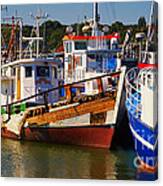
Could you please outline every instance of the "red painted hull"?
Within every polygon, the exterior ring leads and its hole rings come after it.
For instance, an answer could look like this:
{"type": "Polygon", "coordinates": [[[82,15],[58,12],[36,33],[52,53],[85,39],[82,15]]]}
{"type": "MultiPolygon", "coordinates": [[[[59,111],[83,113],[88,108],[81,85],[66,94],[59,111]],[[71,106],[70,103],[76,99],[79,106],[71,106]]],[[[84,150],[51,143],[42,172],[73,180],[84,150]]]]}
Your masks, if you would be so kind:
{"type": "Polygon", "coordinates": [[[109,148],[111,144],[113,135],[114,133],[114,128],[109,126],[83,126],[81,127],[74,127],[54,128],[37,128],[39,127],[33,128],[24,128],[23,135],[23,139],[33,141],[40,141],[57,143],[62,144],[70,144],[74,145],[87,146],[105,148],[109,148]]]}
{"type": "Polygon", "coordinates": [[[8,130],[7,129],[6,127],[2,127],[1,130],[1,135],[2,137],[11,139],[18,140],[20,139],[20,137],[14,133],[8,130]]]}
{"type": "Polygon", "coordinates": [[[1,133],[2,137],[18,140],[39,141],[43,142],[47,142],[63,144],[70,144],[75,145],[86,146],[104,148],[109,148],[111,145],[112,140],[114,132],[114,127],[112,126],[83,126],[81,127],[74,127],[54,128],[41,128],[37,127],[33,128],[23,128],[21,134],[21,136],[18,136],[12,132],[7,130],[6,128],[1,128],[1,133]]]}

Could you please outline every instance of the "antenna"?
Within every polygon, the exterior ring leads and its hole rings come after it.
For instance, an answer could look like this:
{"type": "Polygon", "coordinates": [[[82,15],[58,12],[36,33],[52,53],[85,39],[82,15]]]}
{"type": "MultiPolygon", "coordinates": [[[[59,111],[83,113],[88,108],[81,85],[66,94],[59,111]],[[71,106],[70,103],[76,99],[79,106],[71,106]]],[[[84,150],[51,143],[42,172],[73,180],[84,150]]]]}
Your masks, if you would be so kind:
{"type": "Polygon", "coordinates": [[[39,26],[42,19],[47,19],[48,15],[49,14],[45,13],[40,9],[38,9],[37,14],[34,16],[31,12],[30,15],[35,21],[36,23],[36,35],[38,39],[35,41],[37,42],[36,47],[36,56],[38,59],[39,55],[39,43],[40,37],[39,26]]]}
{"type": "Polygon", "coordinates": [[[79,15],[77,18],[77,35],[79,35],[79,23],[78,25],[80,17],[79,15]]]}

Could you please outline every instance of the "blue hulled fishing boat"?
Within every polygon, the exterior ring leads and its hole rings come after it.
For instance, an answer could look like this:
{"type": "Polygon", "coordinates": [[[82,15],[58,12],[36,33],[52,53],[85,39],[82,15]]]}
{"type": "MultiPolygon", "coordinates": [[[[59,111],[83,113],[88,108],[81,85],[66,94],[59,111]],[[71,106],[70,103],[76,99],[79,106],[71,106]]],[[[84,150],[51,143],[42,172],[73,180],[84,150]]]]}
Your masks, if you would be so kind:
{"type": "MultiPolygon", "coordinates": [[[[152,19],[158,15],[153,11],[157,9],[157,4],[152,3],[150,25],[148,31],[146,43],[146,48],[144,52],[140,51],[140,59],[141,63],[139,63],[137,67],[131,69],[127,72],[125,81],[126,85],[126,107],[128,111],[129,121],[130,128],[133,135],[134,140],[135,144],[135,150],[137,154],[137,157],[139,161],[139,167],[147,169],[151,171],[157,170],[158,152],[158,129],[157,94],[158,89],[157,78],[157,51],[151,51],[149,46],[153,43],[155,43],[157,49],[157,39],[157,35],[155,38],[153,33],[157,33],[157,27],[152,23],[152,19]]],[[[143,33],[136,34],[138,39],[142,40],[143,33]]]]}
{"type": "Polygon", "coordinates": [[[151,170],[155,170],[157,166],[157,159],[158,141],[157,137],[158,133],[157,107],[157,70],[155,66],[150,65],[150,67],[146,67],[142,69],[140,68],[134,68],[129,71],[126,76],[126,106],[128,111],[129,121],[130,128],[134,138],[136,152],[142,166],[151,170]]]}

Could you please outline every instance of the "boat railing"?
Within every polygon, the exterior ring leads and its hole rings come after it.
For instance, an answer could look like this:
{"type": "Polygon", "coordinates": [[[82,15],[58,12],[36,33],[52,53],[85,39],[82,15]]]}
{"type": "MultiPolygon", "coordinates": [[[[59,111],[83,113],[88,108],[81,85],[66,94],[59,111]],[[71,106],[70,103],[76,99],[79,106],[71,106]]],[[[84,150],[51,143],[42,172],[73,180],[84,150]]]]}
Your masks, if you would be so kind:
{"type": "Polygon", "coordinates": [[[138,78],[139,81],[139,85],[143,86],[149,89],[153,90],[157,88],[158,77],[157,74],[157,68],[153,67],[154,68],[147,67],[143,69],[141,69],[141,73],[139,73],[138,78]]]}
{"type": "Polygon", "coordinates": [[[127,81],[125,81],[126,91],[126,106],[130,113],[131,113],[132,115],[133,113],[136,118],[140,118],[141,116],[142,105],[141,104],[141,96],[140,85],[138,79],[138,70],[139,72],[138,68],[134,67],[136,68],[133,68],[127,72],[125,80],[127,81]]]}
{"type": "Polygon", "coordinates": [[[41,106],[45,112],[49,112],[49,108],[58,106],[58,100],[60,101],[59,105],[63,105],[62,106],[67,104],[79,102],[80,98],[81,102],[90,101],[91,99],[95,99],[101,96],[107,96],[110,100],[110,98],[114,99],[115,98],[116,88],[114,87],[118,87],[118,81],[114,81],[114,80],[118,80],[121,73],[121,71],[117,71],[117,72],[105,74],[100,76],[93,77],[86,79],[81,80],[76,82],[60,85],[56,87],[44,91],[38,92],[38,93],[17,101],[4,105],[1,106],[1,112],[8,114],[9,116],[14,112],[18,113],[26,110],[26,107],[37,106],[39,105],[32,101],[35,99],[35,100],[39,99],[43,102],[40,102],[39,106],[41,106]],[[98,94],[88,98],[87,94],[85,96],[81,93],[83,93],[84,83],[90,81],[96,81],[98,89],[98,94]],[[113,89],[110,89],[106,91],[103,89],[104,83],[103,79],[106,79],[107,77],[108,86],[116,82],[116,85],[113,85],[113,89]],[[57,92],[62,92],[60,91],[64,89],[64,94],[61,99],[57,99],[57,92]]]}
{"type": "Polygon", "coordinates": [[[65,78],[64,77],[65,81],[65,82],[69,82],[74,83],[72,82],[80,81],[84,79],[85,79],[86,69],[87,68],[84,68],[80,69],[75,69],[72,73],[72,71],[67,70],[64,72],[65,78]]]}
{"type": "Polygon", "coordinates": [[[97,49],[95,50],[100,49],[98,50],[102,49],[104,50],[108,49],[108,44],[107,46],[106,40],[105,40],[101,37],[98,38],[94,40],[88,40],[88,50],[93,50],[97,49]]]}

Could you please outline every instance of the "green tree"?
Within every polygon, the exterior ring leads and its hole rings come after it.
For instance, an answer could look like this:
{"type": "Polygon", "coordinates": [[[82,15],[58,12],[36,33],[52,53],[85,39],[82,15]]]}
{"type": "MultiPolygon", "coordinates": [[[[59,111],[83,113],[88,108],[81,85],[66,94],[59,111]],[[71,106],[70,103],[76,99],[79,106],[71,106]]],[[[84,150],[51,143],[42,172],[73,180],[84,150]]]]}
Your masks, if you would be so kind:
{"type": "Polygon", "coordinates": [[[138,20],[138,24],[139,28],[143,28],[146,27],[146,21],[144,17],[140,17],[138,20]]]}
{"type": "MultiPolygon", "coordinates": [[[[44,46],[48,52],[55,51],[53,50],[63,43],[63,37],[66,33],[66,29],[67,25],[63,24],[58,21],[54,20],[47,20],[47,21],[41,24],[40,27],[40,36],[44,36],[44,45],[46,45],[46,47],[44,46]]],[[[120,35],[120,43],[123,43],[124,38],[127,30],[130,29],[132,32],[132,36],[131,40],[134,41],[135,33],[142,31],[146,33],[147,32],[146,21],[144,17],[140,17],[137,24],[124,25],[122,22],[117,21],[112,24],[113,25],[105,25],[109,27],[109,31],[105,34],[111,34],[114,32],[118,32],[120,35]]],[[[8,44],[10,38],[11,32],[11,24],[7,25],[8,24],[2,24],[1,26],[1,30],[3,37],[2,45],[5,41],[5,44],[8,44]]],[[[84,23],[75,23],[71,25],[73,28],[73,32],[78,32],[79,35],[83,35],[82,28],[84,25],[84,23]]],[[[23,28],[23,36],[29,37],[34,26],[30,25],[24,25],[23,28]]],[[[101,25],[98,25],[101,31],[104,25],[102,23],[101,25]]],[[[23,42],[23,47],[29,43],[27,42],[23,42]]],[[[40,42],[40,49],[42,48],[43,42],[40,42]]],[[[35,36],[36,35],[34,31],[33,36],[35,36]]],[[[91,33],[86,33],[89,34],[91,33]]]]}
{"type": "Polygon", "coordinates": [[[111,30],[109,31],[114,32],[118,32],[123,30],[124,28],[124,26],[122,22],[117,21],[111,25],[111,30]]]}

